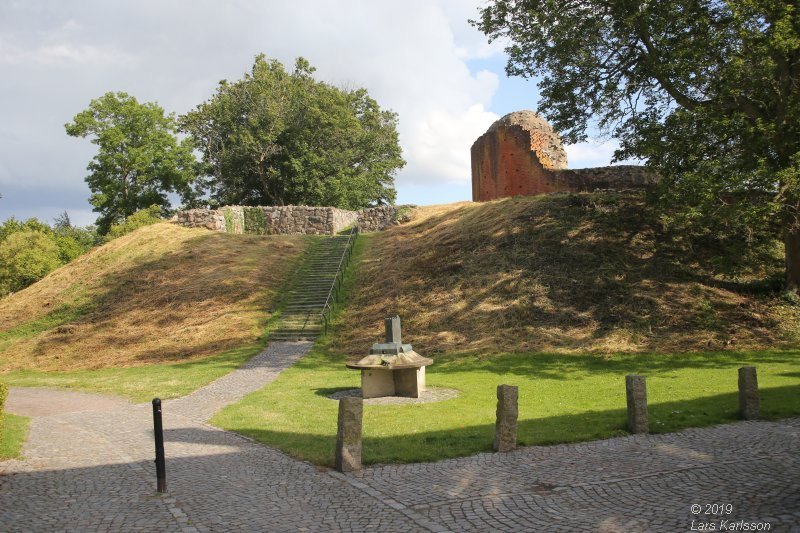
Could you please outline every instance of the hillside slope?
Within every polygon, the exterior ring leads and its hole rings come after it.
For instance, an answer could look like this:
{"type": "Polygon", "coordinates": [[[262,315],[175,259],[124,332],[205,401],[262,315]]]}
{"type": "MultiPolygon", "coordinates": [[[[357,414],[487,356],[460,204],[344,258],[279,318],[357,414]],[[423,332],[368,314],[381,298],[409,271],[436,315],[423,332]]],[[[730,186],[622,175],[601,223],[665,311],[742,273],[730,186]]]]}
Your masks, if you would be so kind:
{"type": "Polygon", "coordinates": [[[775,291],[753,294],[751,281],[773,277],[783,268],[778,254],[760,265],[748,278],[723,280],[704,262],[674,242],[664,242],[646,215],[646,205],[639,193],[562,194],[418,208],[413,222],[373,235],[358,275],[358,289],[340,318],[331,349],[354,355],[365,354],[370,345],[382,336],[382,318],[398,312],[404,320],[404,337],[425,355],[438,352],[563,351],[674,351],[763,348],[798,342],[800,307],[784,302],[775,291]]]}
{"type": "Polygon", "coordinates": [[[166,222],[145,227],[91,251],[24,290],[0,300],[0,370],[20,369],[59,370],[124,366],[191,360],[255,342],[276,303],[277,291],[308,241],[302,236],[267,237],[219,234],[200,229],[186,229],[166,222]]]}

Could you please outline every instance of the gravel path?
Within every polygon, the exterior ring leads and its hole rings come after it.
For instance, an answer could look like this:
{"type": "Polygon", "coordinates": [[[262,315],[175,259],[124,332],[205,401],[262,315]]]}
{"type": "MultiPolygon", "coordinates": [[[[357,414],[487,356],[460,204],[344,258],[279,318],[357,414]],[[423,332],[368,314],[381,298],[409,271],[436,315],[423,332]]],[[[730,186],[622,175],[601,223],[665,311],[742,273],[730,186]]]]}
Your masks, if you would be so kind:
{"type": "Polygon", "coordinates": [[[579,444],[524,448],[507,454],[485,454],[434,463],[380,466],[345,475],[289,458],[282,453],[202,423],[218,407],[264,385],[308,350],[307,344],[282,343],[271,347],[246,366],[187,397],[164,404],[168,495],[156,495],[151,407],[105,397],[39,389],[11,389],[9,411],[33,415],[24,461],[0,461],[0,531],[638,531],[688,531],[713,522],[717,531],[734,523],[769,523],[771,531],[800,531],[800,418],[771,422],[746,422],[655,436],[641,435],[579,444]],[[716,516],[704,514],[706,505],[730,504],[730,511],[716,516]],[[701,505],[701,514],[692,514],[691,505],[701,505]]]}
{"type": "Polygon", "coordinates": [[[182,398],[165,402],[163,410],[203,421],[207,421],[224,406],[237,402],[246,395],[259,389],[276,379],[282,370],[292,365],[311,349],[313,342],[302,341],[300,342],[273,342],[260,354],[254,357],[237,370],[182,398]]]}

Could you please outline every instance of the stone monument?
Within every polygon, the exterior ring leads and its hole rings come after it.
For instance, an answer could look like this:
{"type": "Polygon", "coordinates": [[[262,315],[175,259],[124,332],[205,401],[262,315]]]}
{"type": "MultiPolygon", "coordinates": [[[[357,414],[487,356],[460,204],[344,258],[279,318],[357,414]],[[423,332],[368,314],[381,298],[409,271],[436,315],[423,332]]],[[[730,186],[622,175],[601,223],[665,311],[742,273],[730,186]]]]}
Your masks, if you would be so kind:
{"type": "Polygon", "coordinates": [[[425,391],[425,367],[433,363],[432,359],[426,358],[414,352],[411,344],[402,344],[400,316],[385,319],[386,338],[384,343],[374,343],[368,355],[355,363],[346,364],[348,368],[361,370],[362,395],[363,399],[392,396],[419,398],[420,394],[425,391]]]}

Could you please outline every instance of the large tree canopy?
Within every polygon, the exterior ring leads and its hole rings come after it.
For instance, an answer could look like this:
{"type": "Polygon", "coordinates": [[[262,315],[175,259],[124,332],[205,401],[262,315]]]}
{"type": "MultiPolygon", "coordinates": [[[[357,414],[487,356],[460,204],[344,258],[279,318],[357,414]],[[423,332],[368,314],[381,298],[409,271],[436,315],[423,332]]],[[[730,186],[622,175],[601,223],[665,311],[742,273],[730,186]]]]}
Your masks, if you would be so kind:
{"type": "Polygon", "coordinates": [[[193,137],[207,165],[206,185],[215,203],[233,205],[283,205],[288,204],[327,205],[353,209],[395,201],[394,173],[404,165],[398,141],[396,113],[382,110],[364,89],[343,90],[313,79],[313,68],[302,57],[297,60],[294,71],[289,74],[280,62],[258,55],[252,68],[241,80],[231,82],[223,80],[212,98],[181,118],[181,129],[193,137]]]}
{"type": "Polygon", "coordinates": [[[781,233],[785,243],[788,289],[800,291],[800,2],[780,0],[662,0],[658,2],[622,0],[491,0],[475,24],[492,39],[508,39],[508,74],[540,78],[541,110],[570,143],[584,140],[591,123],[619,138],[622,145],[615,158],[638,157],[657,168],[664,177],[661,198],[680,208],[683,218],[699,224],[726,224],[742,233],[768,227],[781,233]]]}
{"type": "Polygon", "coordinates": [[[71,123],[65,125],[68,134],[77,137],[93,136],[92,143],[98,145],[98,152],[88,166],[90,173],[86,179],[92,193],[89,201],[100,214],[97,223],[99,231],[105,234],[113,224],[121,222],[137,211],[156,204],[166,211],[170,206],[168,192],[177,192],[189,203],[194,197],[190,186],[197,172],[197,163],[192,152],[192,146],[189,140],[178,141],[175,135],[176,123],[174,117],[166,115],[161,107],[154,103],[141,103],[124,92],[114,93],[109,92],[100,98],[93,100],[87,109],[76,115],[71,123]]]}

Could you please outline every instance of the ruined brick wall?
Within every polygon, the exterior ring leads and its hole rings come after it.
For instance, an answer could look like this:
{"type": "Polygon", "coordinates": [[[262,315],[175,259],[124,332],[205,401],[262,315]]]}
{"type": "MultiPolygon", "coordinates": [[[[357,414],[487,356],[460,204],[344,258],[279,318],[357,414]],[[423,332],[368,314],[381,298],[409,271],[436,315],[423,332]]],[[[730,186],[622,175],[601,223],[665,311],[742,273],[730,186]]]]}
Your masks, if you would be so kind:
{"type": "Polygon", "coordinates": [[[521,111],[508,114],[493,124],[486,133],[477,139],[471,148],[473,197],[473,201],[479,201],[518,195],[534,195],[559,191],[559,184],[551,179],[552,170],[567,168],[567,158],[558,136],[544,119],[529,111],[521,111]]]}
{"type": "Polygon", "coordinates": [[[615,166],[581,169],[567,169],[567,158],[559,137],[542,117],[531,111],[520,111],[506,115],[494,123],[487,132],[476,140],[471,149],[472,175],[472,201],[483,201],[519,195],[534,195],[565,191],[573,192],[603,189],[626,189],[646,187],[658,182],[658,176],[641,166],[615,166]]]}

